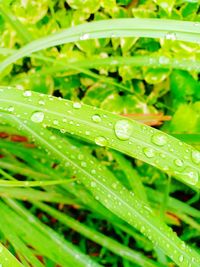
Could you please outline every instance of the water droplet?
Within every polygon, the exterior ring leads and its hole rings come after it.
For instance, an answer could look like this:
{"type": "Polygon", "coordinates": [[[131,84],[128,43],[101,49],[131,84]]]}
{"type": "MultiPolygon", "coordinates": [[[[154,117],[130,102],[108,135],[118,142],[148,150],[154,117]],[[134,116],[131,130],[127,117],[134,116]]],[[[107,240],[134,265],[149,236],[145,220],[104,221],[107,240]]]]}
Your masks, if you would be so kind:
{"type": "Polygon", "coordinates": [[[60,123],[56,120],[54,120],[53,123],[54,125],[58,125],[60,123]]]}
{"type": "Polygon", "coordinates": [[[133,126],[131,122],[127,120],[120,120],[118,121],[117,121],[114,127],[115,133],[117,137],[121,140],[127,140],[129,139],[131,135],[133,130],[133,126]]]}
{"type": "Polygon", "coordinates": [[[91,172],[92,174],[96,174],[96,170],[94,169],[92,169],[91,172]]]}
{"type": "Polygon", "coordinates": [[[32,93],[31,91],[24,91],[23,94],[23,96],[28,97],[29,97],[33,94],[32,93]]]}
{"type": "Polygon", "coordinates": [[[166,37],[167,40],[176,40],[176,33],[172,32],[168,32],[165,37],[166,37]]]}
{"type": "Polygon", "coordinates": [[[155,152],[154,149],[150,148],[144,148],[143,151],[145,155],[149,158],[151,158],[155,156],[155,152]]]}
{"type": "Polygon", "coordinates": [[[176,166],[181,167],[183,166],[183,161],[181,159],[177,159],[174,161],[176,166]]]}
{"type": "Polygon", "coordinates": [[[183,255],[182,254],[179,258],[179,261],[182,263],[184,259],[183,255]]]}
{"type": "Polygon", "coordinates": [[[44,117],[44,113],[40,111],[37,111],[33,113],[31,117],[31,120],[34,122],[39,123],[43,121],[44,117]]]}
{"type": "Polygon", "coordinates": [[[168,57],[164,56],[160,56],[159,61],[160,64],[169,64],[170,60],[168,57]]]}
{"type": "Polygon", "coordinates": [[[101,122],[101,118],[100,115],[96,114],[92,116],[92,120],[97,123],[101,122]]]}
{"type": "Polygon", "coordinates": [[[200,162],[200,152],[198,151],[192,151],[192,159],[194,163],[199,164],[200,162]]]}
{"type": "Polygon", "coordinates": [[[73,104],[73,108],[78,109],[80,109],[82,105],[81,104],[80,102],[74,102],[73,104]]]}
{"type": "Polygon", "coordinates": [[[38,103],[41,105],[45,105],[45,102],[42,100],[41,99],[38,103]]]}
{"type": "Polygon", "coordinates": [[[96,187],[96,182],[91,182],[91,187],[94,187],[92,188],[96,187]]]}
{"type": "Polygon", "coordinates": [[[85,40],[89,39],[89,35],[90,36],[88,33],[84,33],[84,34],[80,36],[80,40],[85,40]]]}
{"type": "Polygon", "coordinates": [[[81,161],[81,166],[84,167],[88,166],[87,165],[87,163],[83,161],[82,163],[81,161]]]}
{"type": "Polygon", "coordinates": [[[199,178],[199,176],[198,172],[193,169],[189,167],[188,167],[183,171],[185,172],[181,173],[183,179],[184,177],[184,181],[185,179],[189,184],[194,185],[198,182],[199,178]]]}
{"type": "Polygon", "coordinates": [[[106,146],[107,144],[107,139],[106,141],[105,137],[100,136],[95,138],[95,143],[100,146],[106,146]]]}
{"type": "Polygon", "coordinates": [[[10,112],[13,112],[14,111],[14,107],[10,106],[10,108],[9,106],[7,110],[10,112]]]}
{"type": "Polygon", "coordinates": [[[157,133],[153,135],[152,138],[152,142],[157,145],[160,146],[162,146],[166,144],[167,142],[167,137],[166,136],[162,134],[157,133]]]}

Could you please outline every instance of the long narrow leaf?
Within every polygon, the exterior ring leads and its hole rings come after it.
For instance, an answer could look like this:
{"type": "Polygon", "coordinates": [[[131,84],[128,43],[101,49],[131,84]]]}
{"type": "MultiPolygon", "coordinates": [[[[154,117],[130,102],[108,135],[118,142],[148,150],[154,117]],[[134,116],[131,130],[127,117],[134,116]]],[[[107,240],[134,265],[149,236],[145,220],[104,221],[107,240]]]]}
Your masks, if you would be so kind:
{"type": "Polygon", "coordinates": [[[200,153],[190,146],[178,140],[173,137],[155,129],[139,123],[122,117],[103,110],[79,103],[74,103],[70,101],[33,92],[14,89],[6,89],[2,87],[0,90],[0,101],[1,109],[17,116],[26,121],[27,119],[33,122],[67,131],[72,134],[75,134],[84,138],[92,141],[101,146],[107,146],[141,160],[159,168],[174,176],[178,179],[188,184],[200,187],[199,171],[200,161],[200,153]]]}
{"type": "Polygon", "coordinates": [[[89,39],[97,38],[118,37],[129,37],[133,36],[138,37],[165,38],[175,40],[173,39],[197,43],[200,41],[200,36],[199,23],[190,22],[184,21],[153,19],[128,18],[126,19],[112,19],[112,23],[108,20],[98,21],[90,23],[80,25],[70,28],[49,36],[40,39],[36,41],[34,41],[20,49],[19,51],[12,55],[0,64],[0,72],[4,69],[9,65],[13,63],[17,60],[34,52],[54,46],[59,45],[66,43],[89,39]]]}

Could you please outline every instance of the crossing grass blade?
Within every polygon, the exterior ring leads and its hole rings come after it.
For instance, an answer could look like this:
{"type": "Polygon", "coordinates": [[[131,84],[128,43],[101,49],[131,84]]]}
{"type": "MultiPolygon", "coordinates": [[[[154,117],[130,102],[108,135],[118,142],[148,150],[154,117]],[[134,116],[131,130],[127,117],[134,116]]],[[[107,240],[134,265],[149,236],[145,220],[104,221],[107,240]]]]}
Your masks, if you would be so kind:
{"type": "Polygon", "coordinates": [[[15,62],[19,59],[26,56],[38,51],[51,47],[63,44],[77,41],[97,38],[120,37],[141,37],[162,38],[179,40],[197,43],[200,41],[199,27],[199,23],[190,22],[186,21],[166,20],[162,19],[149,19],[129,18],[124,19],[112,19],[112,23],[110,23],[110,20],[106,20],[83,24],[73,27],[67,29],[46,37],[33,41],[25,46],[5,60],[0,64],[0,71],[2,71],[9,65],[15,62]]]}

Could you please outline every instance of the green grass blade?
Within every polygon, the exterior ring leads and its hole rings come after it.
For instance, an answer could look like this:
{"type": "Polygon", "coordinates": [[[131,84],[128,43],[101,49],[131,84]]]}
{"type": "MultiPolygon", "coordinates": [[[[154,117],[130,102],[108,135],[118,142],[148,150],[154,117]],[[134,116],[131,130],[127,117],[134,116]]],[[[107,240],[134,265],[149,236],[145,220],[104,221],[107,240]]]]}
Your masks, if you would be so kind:
{"type": "Polygon", "coordinates": [[[6,266],[7,267],[23,267],[23,265],[8,251],[0,242],[0,264],[2,267],[6,266]]]}
{"type": "Polygon", "coordinates": [[[148,19],[130,18],[125,19],[112,19],[112,23],[108,20],[98,21],[90,23],[80,25],[70,28],[49,36],[40,39],[32,42],[20,49],[19,51],[12,55],[0,64],[0,71],[4,70],[7,66],[13,63],[19,59],[32,53],[44,49],[58,45],[83,40],[96,38],[121,37],[132,37],[130,36],[140,37],[163,38],[180,40],[185,41],[197,43],[200,41],[200,36],[199,23],[192,22],[171,20],[157,19],[148,19]]]}
{"type": "MultiPolygon", "coordinates": [[[[72,69],[86,74],[92,77],[97,78],[111,84],[120,86],[113,82],[100,75],[96,75],[92,72],[87,72],[85,69],[104,67],[111,67],[115,66],[118,67],[126,65],[127,66],[132,66],[141,67],[146,66],[156,68],[164,68],[175,69],[190,70],[200,71],[200,61],[197,60],[193,61],[186,59],[182,58],[182,59],[174,57],[169,57],[161,55],[154,54],[146,55],[137,55],[129,57],[123,56],[124,57],[114,56],[110,57],[101,59],[102,58],[94,58],[91,60],[86,59],[73,62],[73,66],[71,63],[64,63],[61,61],[57,61],[57,59],[39,55],[35,54],[31,54],[30,57],[34,58],[39,59],[45,62],[50,62],[54,64],[54,65],[48,68],[39,71],[39,75],[44,75],[56,73],[61,72],[72,69]]],[[[0,54],[5,55],[10,55],[16,52],[18,50],[5,48],[0,48],[0,54]]],[[[38,75],[38,72],[29,75],[29,77],[33,77],[38,75]]]]}
{"type": "Polygon", "coordinates": [[[109,147],[146,162],[174,176],[185,183],[200,188],[200,182],[199,173],[200,159],[199,152],[192,147],[178,140],[173,137],[155,129],[132,120],[126,119],[122,117],[103,110],[62,99],[33,92],[26,92],[15,89],[5,89],[3,86],[0,90],[0,102],[2,110],[7,111],[11,110],[12,114],[19,116],[26,121],[27,119],[34,122],[59,129],[68,131],[69,133],[77,135],[94,142],[99,145],[109,147]]]}
{"type": "Polygon", "coordinates": [[[45,192],[33,189],[31,190],[23,188],[0,188],[0,196],[2,197],[6,197],[15,198],[21,200],[28,200],[43,201],[55,203],[60,203],[70,205],[74,204],[78,204],[77,201],[77,200],[68,197],[54,192],[45,192]]]}
{"type": "Polygon", "coordinates": [[[32,187],[45,186],[49,186],[63,184],[71,183],[74,181],[72,180],[61,180],[45,181],[13,181],[1,180],[0,178],[0,187],[32,187]]]}

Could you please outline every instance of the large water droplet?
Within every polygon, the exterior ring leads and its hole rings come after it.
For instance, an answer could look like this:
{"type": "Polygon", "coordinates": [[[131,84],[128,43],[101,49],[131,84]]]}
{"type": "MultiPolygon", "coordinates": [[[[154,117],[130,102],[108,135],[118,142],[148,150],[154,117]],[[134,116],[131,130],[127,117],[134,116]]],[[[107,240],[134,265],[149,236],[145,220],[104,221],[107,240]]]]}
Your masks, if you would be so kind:
{"type": "Polygon", "coordinates": [[[167,142],[167,137],[166,136],[162,134],[157,133],[153,135],[152,138],[152,142],[157,145],[160,146],[162,146],[166,144],[167,142]]]}
{"type": "Polygon", "coordinates": [[[92,116],[92,120],[97,123],[101,122],[101,118],[100,115],[96,114],[92,116]]]}
{"type": "Polygon", "coordinates": [[[151,158],[155,156],[155,152],[154,149],[150,148],[144,148],[143,151],[145,155],[149,158],[151,158]]]}
{"type": "Polygon", "coordinates": [[[130,137],[133,131],[133,126],[131,122],[127,120],[121,120],[117,121],[114,127],[115,133],[117,137],[121,140],[128,140],[130,137]]]}
{"type": "Polygon", "coordinates": [[[37,111],[33,113],[31,117],[31,120],[34,122],[39,123],[43,121],[44,117],[44,113],[40,111],[37,111]]]}
{"type": "Polygon", "coordinates": [[[106,141],[105,137],[100,136],[95,138],[95,143],[100,146],[106,146],[107,144],[107,139],[106,141]]]}
{"type": "Polygon", "coordinates": [[[192,159],[194,163],[199,164],[200,162],[200,152],[198,151],[192,151],[192,159]]]}

